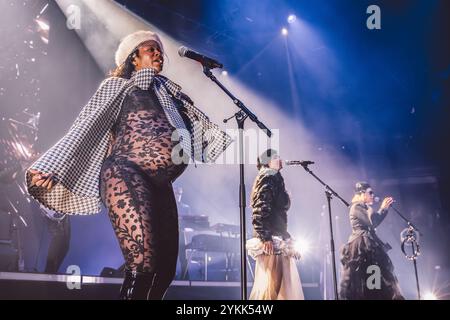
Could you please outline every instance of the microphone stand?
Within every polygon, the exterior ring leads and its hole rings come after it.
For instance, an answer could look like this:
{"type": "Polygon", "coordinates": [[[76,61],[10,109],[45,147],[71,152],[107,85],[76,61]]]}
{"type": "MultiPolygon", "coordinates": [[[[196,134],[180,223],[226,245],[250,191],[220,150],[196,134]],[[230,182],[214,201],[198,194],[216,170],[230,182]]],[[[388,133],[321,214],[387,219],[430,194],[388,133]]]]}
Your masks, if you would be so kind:
{"type": "Polygon", "coordinates": [[[308,164],[301,164],[302,167],[325,187],[325,194],[327,199],[328,209],[329,222],[330,236],[330,249],[332,258],[333,278],[333,283],[335,300],[339,300],[337,285],[336,259],[335,258],[335,247],[333,234],[333,230],[331,208],[331,200],[334,196],[339,199],[345,206],[349,207],[349,203],[345,200],[335,191],[328,185],[317,176],[312,170],[308,168],[308,164]]]}
{"type": "Polygon", "coordinates": [[[419,300],[421,299],[421,295],[420,290],[418,274],[417,263],[416,261],[418,256],[420,255],[420,248],[418,242],[418,234],[422,236],[422,234],[415,225],[406,218],[393,206],[391,206],[398,215],[406,222],[408,226],[401,233],[401,241],[402,239],[401,249],[406,258],[413,261],[413,263],[415,274],[416,284],[418,299],[419,300]],[[405,245],[410,245],[412,252],[409,256],[406,252],[405,245]]]}
{"type": "Polygon", "coordinates": [[[423,236],[423,235],[416,226],[400,213],[400,211],[392,205],[391,204],[391,208],[409,225],[407,226],[410,226],[422,236],[423,236]]]}
{"type": "Polygon", "coordinates": [[[217,79],[212,73],[211,70],[215,66],[205,63],[203,64],[203,73],[215,83],[231,98],[233,102],[240,110],[231,117],[224,120],[224,124],[230,119],[234,117],[236,119],[239,131],[239,150],[240,172],[239,198],[240,218],[240,230],[241,270],[241,300],[247,300],[247,276],[246,253],[246,216],[245,212],[246,204],[246,193],[244,180],[244,156],[243,133],[245,120],[248,118],[254,122],[266,133],[268,137],[271,137],[272,133],[255,115],[221,83],[217,79]]]}

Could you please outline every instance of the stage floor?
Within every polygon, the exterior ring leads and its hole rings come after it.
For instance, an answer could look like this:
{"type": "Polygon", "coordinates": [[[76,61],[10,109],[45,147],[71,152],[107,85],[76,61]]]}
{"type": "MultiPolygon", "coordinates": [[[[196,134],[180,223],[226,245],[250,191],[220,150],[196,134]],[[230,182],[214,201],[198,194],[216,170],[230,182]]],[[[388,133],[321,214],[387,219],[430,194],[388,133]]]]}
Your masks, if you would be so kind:
{"type": "MultiPolygon", "coordinates": [[[[79,276],[58,274],[28,273],[6,272],[0,272],[0,299],[65,300],[76,300],[83,299],[92,300],[96,299],[105,300],[116,300],[122,282],[122,278],[115,278],[84,275],[79,276]]],[[[165,299],[170,300],[240,300],[240,282],[210,281],[181,281],[175,280],[172,283],[166,295],[165,299]]],[[[319,283],[303,283],[303,288],[306,299],[321,299],[319,287],[319,283]]],[[[248,289],[250,293],[253,283],[248,282],[248,289]]]]}

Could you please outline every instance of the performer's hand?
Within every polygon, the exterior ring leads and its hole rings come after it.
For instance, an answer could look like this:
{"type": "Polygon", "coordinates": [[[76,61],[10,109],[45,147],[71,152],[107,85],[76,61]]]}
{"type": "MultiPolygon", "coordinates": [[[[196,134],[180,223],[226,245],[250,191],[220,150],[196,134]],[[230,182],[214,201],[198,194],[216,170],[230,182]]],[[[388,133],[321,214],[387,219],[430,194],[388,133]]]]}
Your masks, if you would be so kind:
{"type": "Polygon", "coordinates": [[[271,241],[265,241],[263,244],[263,248],[265,253],[268,255],[273,255],[274,253],[274,249],[273,242],[271,241]]]}
{"type": "Polygon", "coordinates": [[[394,200],[392,197],[388,197],[384,198],[380,207],[381,210],[385,210],[389,209],[389,207],[393,204],[394,200]]]}
{"type": "Polygon", "coordinates": [[[32,178],[31,185],[35,185],[39,187],[47,188],[49,190],[53,187],[54,183],[53,178],[53,174],[51,174],[43,173],[37,170],[31,169],[28,171],[32,174],[32,178]]]}

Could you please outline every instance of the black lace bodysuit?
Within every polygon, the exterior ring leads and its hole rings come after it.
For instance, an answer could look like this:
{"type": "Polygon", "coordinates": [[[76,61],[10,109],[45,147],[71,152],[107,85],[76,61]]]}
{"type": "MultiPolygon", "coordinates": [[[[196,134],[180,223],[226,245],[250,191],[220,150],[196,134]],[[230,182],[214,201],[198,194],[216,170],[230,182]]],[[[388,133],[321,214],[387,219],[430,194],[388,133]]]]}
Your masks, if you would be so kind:
{"type": "Polygon", "coordinates": [[[156,274],[162,290],[166,290],[175,274],[178,248],[178,220],[176,204],[171,184],[185,169],[186,165],[175,165],[171,159],[171,152],[177,142],[172,142],[171,137],[174,129],[169,122],[153,90],[143,90],[135,88],[124,100],[121,111],[112,131],[114,137],[109,154],[103,163],[100,182],[101,198],[107,208],[128,269],[135,271],[152,273],[156,274]]]}

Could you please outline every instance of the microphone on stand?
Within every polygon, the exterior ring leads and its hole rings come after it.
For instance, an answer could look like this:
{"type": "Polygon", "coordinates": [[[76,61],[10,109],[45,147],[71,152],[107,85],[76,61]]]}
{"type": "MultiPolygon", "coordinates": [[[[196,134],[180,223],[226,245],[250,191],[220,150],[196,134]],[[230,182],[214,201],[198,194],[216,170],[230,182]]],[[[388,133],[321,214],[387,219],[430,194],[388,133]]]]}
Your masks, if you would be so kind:
{"type": "Polygon", "coordinates": [[[287,166],[307,166],[315,163],[316,162],[305,160],[307,161],[291,160],[285,160],[284,163],[287,166]]]}
{"type": "Polygon", "coordinates": [[[198,53],[186,47],[182,46],[178,49],[178,54],[182,57],[186,57],[201,63],[203,66],[207,66],[211,69],[216,68],[222,68],[223,64],[213,59],[198,53]]]}

